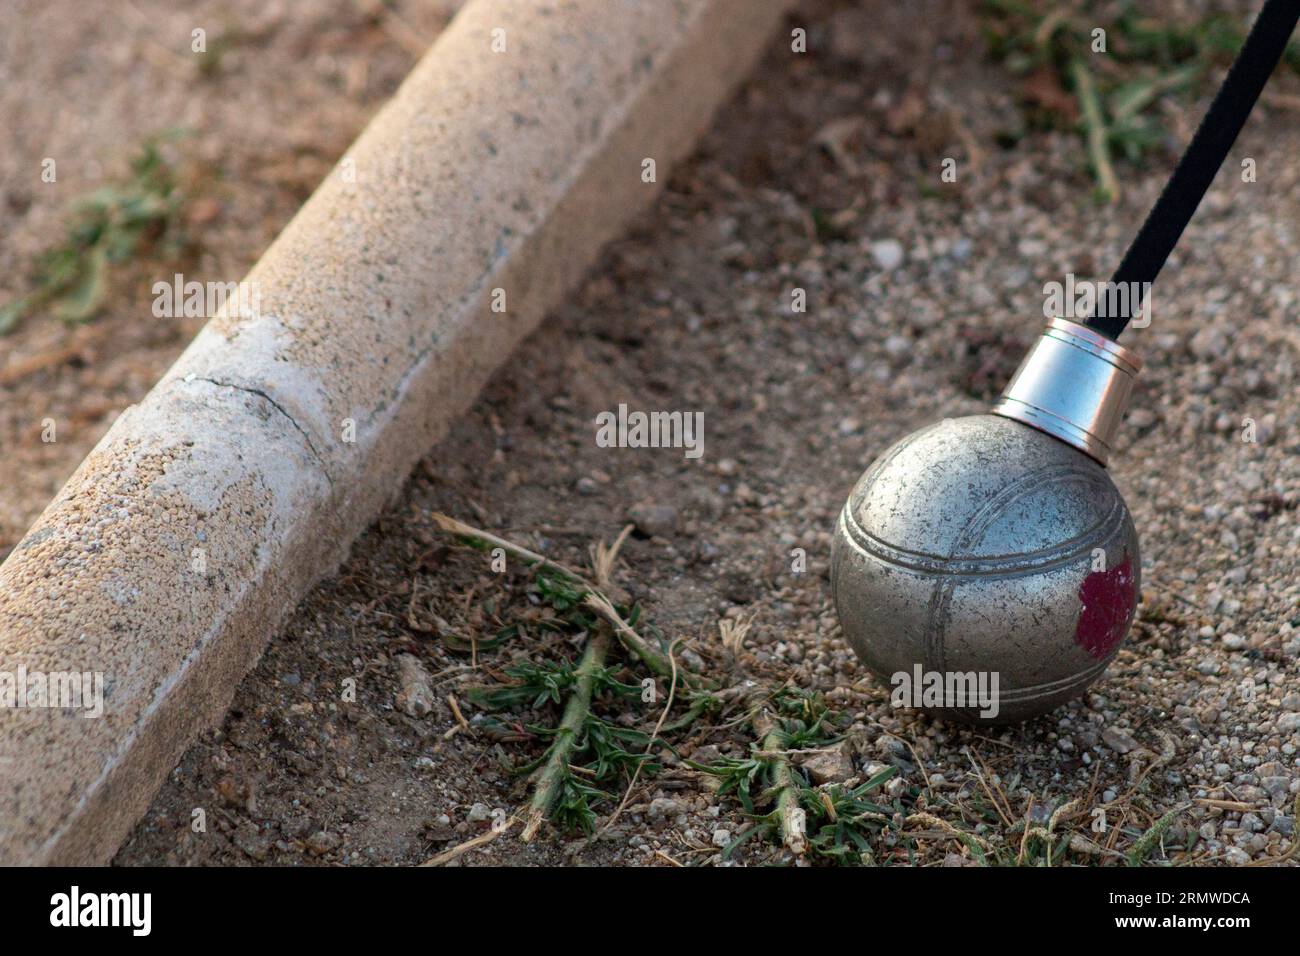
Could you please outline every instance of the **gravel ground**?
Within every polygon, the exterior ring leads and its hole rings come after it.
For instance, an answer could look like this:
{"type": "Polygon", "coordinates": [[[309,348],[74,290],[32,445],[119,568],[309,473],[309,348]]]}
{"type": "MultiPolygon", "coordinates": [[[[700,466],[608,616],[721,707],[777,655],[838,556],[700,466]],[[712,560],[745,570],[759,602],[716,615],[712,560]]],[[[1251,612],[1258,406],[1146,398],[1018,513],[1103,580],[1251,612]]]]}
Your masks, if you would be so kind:
{"type": "MultiPolygon", "coordinates": [[[[658,775],[638,780],[624,813],[595,839],[549,827],[531,844],[506,836],[460,857],[457,864],[711,864],[752,822],[695,764],[748,755],[754,734],[742,705],[782,686],[817,692],[846,722],[847,739],[819,755],[814,780],[853,781],[892,766],[897,775],[880,789],[886,812],[869,848],[875,862],[971,865],[982,855],[1024,863],[1025,827],[1052,823],[1071,863],[1120,863],[1155,820],[1174,813],[1160,841],[1142,848],[1146,861],[1230,865],[1279,857],[1293,841],[1300,720],[1300,538],[1296,366],[1300,345],[1292,280],[1300,252],[1300,128],[1285,107],[1260,109],[1161,279],[1151,327],[1125,336],[1148,363],[1111,470],[1143,536],[1142,602],[1128,643],[1089,694],[1041,719],[999,730],[961,728],[894,707],[840,639],[827,584],[831,523],[853,481],[880,450],[927,421],[984,410],[1042,324],[1043,282],[1108,273],[1163,183],[1171,156],[1120,169],[1124,197],[1109,210],[1094,206],[1078,137],[1063,131],[1001,136],[1020,124],[1016,83],[982,55],[977,21],[964,6],[824,3],[808,8],[809,53],[794,55],[783,37],[636,231],[611,247],[579,293],[518,351],[451,436],[434,449],[340,571],[310,594],[243,684],[224,725],[191,747],[116,860],[120,864],[411,864],[488,831],[494,811],[514,812],[528,795],[502,764],[542,753],[529,724],[557,719],[549,704],[494,725],[468,701],[467,686],[493,680],[510,661],[573,657],[577,644],[530,628],[493,647],[500,626],[535,614],[525,573],[492,574],[485,557],[438,534],[430,515],[441,510],[578,568],[591,544],[634,524],[615,575],[663,635],[686,641],[679,654],[738,695],[678,736],[658,775]],[[618,406],[704,412],[705,450],[599,448],[594,418],[618,406]],[[1233,173],[1247,155],[1258,161],[1258,182],[1242,184],[1233,173]],[[737,622],[752,622],[739,648],[720,639],[737,622]],[[958,182],[939,182],[944,157],[958,159],[958,182]],[[806,549],[806,573],[791,571],[792,549],[806,549]],[[791,311],[793,289],[807,290],[807,312],[791,311]],[[1256,422],[1257,442],[1241,441],[1244,418],[1256,422]],[[208,815],[204,833],[190,826],[196,807],[208,815]]],[[[735,863],[790,862],[790,853],[772,840],[753,839],[729,856],[735,863]]],[[[1173,147],[1185,141],[1206,102],[1165,106],[1173,147]]],[[[662,704],[621,707],[622,723],[650,730],[662,704]]],[[[1276,90],[1295,97],[1297,77],[1279,75],[1276,90]]],[[[604,824],[623,790],[595,808],[604,824]]]]}

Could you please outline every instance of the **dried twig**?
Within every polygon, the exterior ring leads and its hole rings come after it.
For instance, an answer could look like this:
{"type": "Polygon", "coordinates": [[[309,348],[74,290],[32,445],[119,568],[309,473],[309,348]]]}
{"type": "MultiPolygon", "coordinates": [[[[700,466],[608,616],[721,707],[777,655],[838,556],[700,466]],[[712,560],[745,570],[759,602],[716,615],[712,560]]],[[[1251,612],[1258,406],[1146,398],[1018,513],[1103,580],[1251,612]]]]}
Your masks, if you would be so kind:
{"type": "Polygon", "coordinates": [[[724,649],[733,655],[737,655],[742,650],[744,641],[753,623],[756,612],[745,618],[723,618],[718,621],[719,636],[724,649]]]}
{"type": "Polygon", "coordinates": [[[442,866],[479,847],[484,846],[494,841],[514,826],[517,821],[511,816],[501,826],[494,826],[488,831],[432,857],[420,865],[424,867],[431,867],[442,866]]]}
{"type": "Polygon", "coordinates": [[[526,843],[534,836],[558,797],[569,770],[569,760],[589,712],[596,674],[602,668],[608,647],[609,632],[601,627],[589,640],[578,667],[574,673],[575,680],[556,734],[545,761],[536,774],[534,794],[526,815],[522,838],[526,843]]]}
{"type": "Polygon", "coordinates": [[[409,54],[417,58],[423,56],[430,44],[430,39],[423,36],[410,24],[395,11],[385,5],[379,19],[382,29],[409,54]]]}
{"type": "Polygon", "coordinates": [[[807,848],[806,833],[806,816],[799,800],[799,782],[786,755],[790,748],[789,738],[776,721],[764,714],[755,719],[755,730],[761,734],[761,749],[768,753],[776,797],[776,813],[783,843],[789,850],[797,855],[802,855],[807,848]]]}
{"type": "Polygon", "coordinates": [[[1115,851],[1100,846],[1080,833],[1073,833],[1069,843],[1070,849],[1087,856],[1104,857],[1115,859],[1122,859],[1123,855],[1115,851]]]}
{"type": "Polygon", "coordinates": [[[448,704],[452,712],[457,724],[444,733],[444,739],[449,739],[456,733],[462,730],[472,734],[472,728],[464,716],[460,708],[457,700],[454,694],[448,694],[446,698],[448,704]]]}
{"type": "MultiPolygon", "coordinates": [[[[677,642],[669,647],[668,657],[672,670],[668,696],[664,707],[650,736],[645,752],[647,758],[657,741],[669,712],[674,702],[678,673],[673,652],[677,642]]],[[[630,799],[645,762],[643,759],[637,765],[623,797],[615,811],[601,828],[597,835],[607,830],[617,821],[630,799]]]]}
{"type": "MultiPolygon", "coordinates": [[[[1296,836],[1289,848],[1277,857],[1265,858],[1248,862],[1246,866],[1269,866],[1283,863],[1295,858],[1300,852],[1300,836],[1296,836]]],[[[1298,795],[1293,806],[1293,819],[1300,816],[1300,795],[1298,795]]]]}
{"type": "Polygon", "coordinates": [[[612,546],[606,547],[603,540],[594,543],[589,547],[590,558],[596,584],[599,588],[608,590],[612,585],[612,574],[618,554],[627,537],[633,529],[634,525],[628,523],[621,531],[612,546]]]}
{"type": "MultiPolygon", "coordinates": [[[[1009,805],[1004,809],[1002,802],[998,799],[986,778],[986,771],[983,764],[968,747],[966,753],[976,770],[976,776],[994,808],[1008,830],[1012,829],[1014,825],[1011,818],[1011,812],[1009,805]]],[[[999,785],[998,792],[1002,792],[999,785]]]]}
{"type": "MultiPolygon", "coordinates": [[[[600,586],[575,570],[508,540],[464,523],[441,513],[435,513],[430,516],[440,529],[475,543],[500,548],[534,568],[543,568],[560,574],[584,591],[586,604],[612,624],[621,643],[658,675],[665,678],[669,677],[674,669],[665,655],[652,647],[616,610],[611,594],[615,589],[613,585],[600,586]]],[[[616,556],[629,531],[626,527],[609,550],[601,546],[593,550],[593,561],[606,567],[597,567],[596,574],[608,576],[616,556]]],[[[707,687],[713,684],[688,672],[682,675],[681,682],[690,687],[707,687]]]]}
{"type": "MultiPolygon", "coordinates": [[[[586,595],[585,603],[603,617],[614,629],[622,644],[651,670],[660,677],[671,678],[677,668],[675,663],[666,655],[653,648],[617,611],[607,596],[601,592],[593,590],[586,595]]],[[[688,672],[681,675],[681,682],[693,688],[712,686],[710,682],[694,674],[688,672]]]]}
{"type": "Polygon", "coordinates": [[[904,826],[919,824],[930,827],[951,835],[964,845],[981,854],[992,850],[992,845],[986,840],[976,834],[960,829],[948,821],[929,813],[923,812],[917,812],[905,817],[904,826]]]}
{"type": "Polygon", "coordinates": [[[528,566],[548,569],[559,573],[587,590],[598,590],[594,584],[578,572],[562,564],[515,543],[486,531],[471,526],[442,513],[433,513],[430,518],[442,530],[466,539],[499,548],[525,562],[528,566]]]}
{"type": "Polygon", "coordinates": [[[1027,848],[1028,840],[1032,832],[1038,830],[1031,823],[1034,806],[1034,799],[1031,794],[1029,801],[1029,805],[1025,817],[1025,824],[1016,860],[1016,866],[1023,866],[1027,848]]]}
{"type": "Polygon", "coordinates": [[[1204,798],[1198,798],[1193,801],[1196,805],[1239,812],[1250,812],[1257,809],[1252,805],[1236,801],[1232,801],[1204,798]]]}
{"type": "MultiPolygon", "coordinates": [[[[795,855],[802,855],[806,849],[806,823],[805,812],[799,804],[799,788],[789,761],[783,757],[777,757],[772,760],[774,780],[778,788],[777,809],[780,820],[783,842],[795,855]]],[[[785,734],[780,731],[772,731],[764,741],[764,747],[779,747],[785,744],[785,734]]]]}

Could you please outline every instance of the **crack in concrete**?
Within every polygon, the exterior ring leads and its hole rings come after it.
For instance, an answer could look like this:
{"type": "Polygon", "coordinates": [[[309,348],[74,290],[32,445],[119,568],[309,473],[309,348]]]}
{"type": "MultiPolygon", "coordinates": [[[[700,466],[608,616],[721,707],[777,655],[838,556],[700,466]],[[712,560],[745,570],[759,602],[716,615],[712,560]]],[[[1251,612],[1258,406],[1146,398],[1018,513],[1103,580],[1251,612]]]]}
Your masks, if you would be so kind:
{"type": "Polygon", "coordinates": [[[301,435],[324,476],[333,490],[334,483],[327,467],[325,458],[320,454],[308,432],[273,398],[262,390],[232,382],[218,380],[202,376],[194,376],[195,380],[204,381],[219,387],[227,387],[259,397],[278,411],[301,435]]]}

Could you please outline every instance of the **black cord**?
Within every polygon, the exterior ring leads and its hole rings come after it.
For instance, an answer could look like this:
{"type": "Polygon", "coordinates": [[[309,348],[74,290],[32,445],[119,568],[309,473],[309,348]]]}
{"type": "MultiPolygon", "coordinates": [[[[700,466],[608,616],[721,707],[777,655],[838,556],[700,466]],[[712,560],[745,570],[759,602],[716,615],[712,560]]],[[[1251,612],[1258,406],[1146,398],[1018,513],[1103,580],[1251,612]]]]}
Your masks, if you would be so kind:
{"type": "Polygon", "coordinates": [[[1145,284],[1154,281],[1191,218],[1246,121],[1267,80],[1281,58],[1300,17],[1300,0],[1267,0],[1193,138],[1111,280],[1113,284],[1138,283],[1126,287],[1137,292],[1126,296],[1099,296],[1099,310],[1085,325],[1116,340],[1140,305],[1145,284]],[[1116,315],[1106,315],[1107,300],[1124,299],[1116,315]]]}

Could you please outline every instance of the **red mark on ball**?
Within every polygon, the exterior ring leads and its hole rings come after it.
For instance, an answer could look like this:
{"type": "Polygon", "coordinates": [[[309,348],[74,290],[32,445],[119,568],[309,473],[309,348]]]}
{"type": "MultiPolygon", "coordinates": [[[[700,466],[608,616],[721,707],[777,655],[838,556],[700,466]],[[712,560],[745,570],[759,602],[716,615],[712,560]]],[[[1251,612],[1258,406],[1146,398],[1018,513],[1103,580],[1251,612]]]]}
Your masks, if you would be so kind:
{"type": "Polygon", "coordinates": [[[1090,573],[1080,586],[1079,595],[1083,605],[1076,627],[1075,642],[1097,660],[1105,659],[1123,638],[1136,603],[1136,591],[1130,556],[1126,555],[1122,563],[1108,570],[1090,573]]]}

